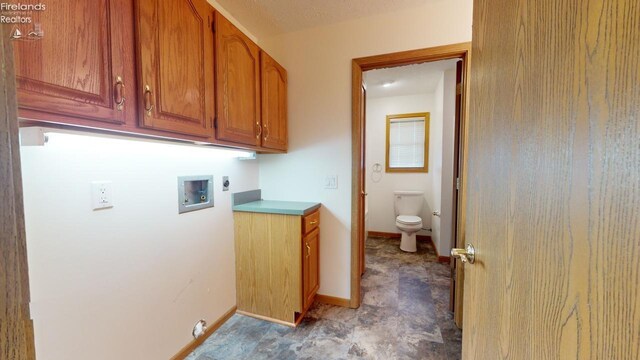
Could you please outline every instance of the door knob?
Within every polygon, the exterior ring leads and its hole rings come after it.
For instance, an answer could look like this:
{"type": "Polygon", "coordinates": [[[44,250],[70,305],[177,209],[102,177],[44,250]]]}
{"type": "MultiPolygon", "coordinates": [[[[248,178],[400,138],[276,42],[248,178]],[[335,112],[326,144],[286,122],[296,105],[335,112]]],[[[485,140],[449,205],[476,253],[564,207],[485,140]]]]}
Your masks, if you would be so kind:
{"type": "Polygon", "coordinates": [[[451,249],[451,256],[454,257],[459,258],[463,263],[467,263],[473,264],[475,261],[475,249],[473,245],[472,244],[468,244],[465,249],[455,248],[451,249]]]}

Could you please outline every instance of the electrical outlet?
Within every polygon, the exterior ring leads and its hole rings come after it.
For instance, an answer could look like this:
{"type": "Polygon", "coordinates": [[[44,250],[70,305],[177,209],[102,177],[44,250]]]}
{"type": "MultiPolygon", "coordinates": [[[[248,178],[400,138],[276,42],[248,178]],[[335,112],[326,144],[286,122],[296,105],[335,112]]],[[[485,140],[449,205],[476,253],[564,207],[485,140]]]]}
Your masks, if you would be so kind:
{"type": "Polygon", "coordinates": [[[91,183],[92,189],[92,206],[93,210],[105,209],[113,207],[112,190],[112,181],[95,181],[91,183]]]}
{"type": "Polygon", "coordinates": [[[207,329],[207,324],[205,320],[199,320],[195,325],[192,332],[192,336],[196,339],[205,334],[207,329]]]}
{"type": "Polygon", "coordinates": [[[227,176],[223,176],[223,191],[229,191],[230,182],[229,181],[229,177],[227,176]]]}

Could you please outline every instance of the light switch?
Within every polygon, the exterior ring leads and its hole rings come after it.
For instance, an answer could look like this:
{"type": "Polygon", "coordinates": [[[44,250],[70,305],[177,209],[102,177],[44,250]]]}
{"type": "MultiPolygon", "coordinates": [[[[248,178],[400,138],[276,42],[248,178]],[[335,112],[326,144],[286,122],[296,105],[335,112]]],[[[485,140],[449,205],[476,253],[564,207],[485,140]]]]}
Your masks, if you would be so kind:
{"type": "Polygon", "coordinates": [[[337,175],[330,175],[325,177],[325,189],[337,189],[338,187],[338,179],[337,175]]]}
{"type": "Polygon", "coordinates": [[[92,189],[92,206],[93,210],[109,208],[113,208],[112,189],[112,181],[95,181],[91,183],[92,189]]]}

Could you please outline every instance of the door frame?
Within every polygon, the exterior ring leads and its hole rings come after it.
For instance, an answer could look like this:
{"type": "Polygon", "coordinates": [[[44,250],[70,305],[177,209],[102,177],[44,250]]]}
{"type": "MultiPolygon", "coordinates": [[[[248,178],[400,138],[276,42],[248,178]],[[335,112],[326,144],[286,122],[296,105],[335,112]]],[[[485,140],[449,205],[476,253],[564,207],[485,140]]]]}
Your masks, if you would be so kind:
{"type": "MultiPolygon", "coordinates": [[[[467,164],[468,134],[466,123],[469,107],[468,84],[471,54],[471,42],[420,49],[352,59],[352,173],[351,252],[350,307],[359,308],[361,301],[361,270],[360,242],[364,240],[364,206],[365,194],[362,185],[365,174],[364,153],[364,135],[365,127],[362,107],[365,100],[362,93],[363,71],[451,59],[461,59],[463,63],[462,105],[459,128],[460,133],[459,156],[459,169],[460,187],[458,191],[457,222],[455,247],[464,247],[465,243],[464,232],[466,201],[465,177],[467,164]]],[[[462,294],[463,272],[458,260],[454,261],[456,286],[455,287],[455,321],[459,327],[462,323],[462,294]]]]}

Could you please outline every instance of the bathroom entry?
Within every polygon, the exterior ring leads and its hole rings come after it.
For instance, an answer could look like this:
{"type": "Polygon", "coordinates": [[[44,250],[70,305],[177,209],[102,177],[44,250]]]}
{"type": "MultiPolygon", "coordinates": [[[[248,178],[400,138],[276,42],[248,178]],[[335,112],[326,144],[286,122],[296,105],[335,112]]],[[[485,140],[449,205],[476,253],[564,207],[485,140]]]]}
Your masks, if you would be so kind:
{"type": "MultiPolygon", "coordinates": [[[[428,248],[430,260],[451,265],[451,278],[450,310],[456,310],[456,325],[462,326],[462,291],[453,291],[461,287],[453,280],[462,273],[456,270],[456,261],[450,261],[449,254],[453,247],[462,247],[464,239],[459,238],[458,210],[463,217],[465,212],[457,207],[463,164],[464,147],[463,122],[463,96],[465,88],[462,77],[466,73],[469,44],[458,44],[447,46],[357,59],[353,61],[353,86],[354,192],[354,241],[351,249],[356,251],[354,273],[364,267],[363,245],[367,238],[386,238],[392,241],[399,254],[422,255],[428,248]]],[[[361,297],[360,278],[352,275],[352,306],[356,305],[353,300],[361,297]]]]}
{"type": "Polygon", "coordinates": [[[366,172],[365,229],[368,235],[393,238],[400,237],[399,248],[405,252],[417,252],[417,242],[430,242],[440,261],[448,262],[448,255],[453,245],[453,199],[456,108],[456,68],[459,60],[451,59],[368,71],[364,73],[364,83],[367,90],[365,105],[365,166],[366,172]]]}

